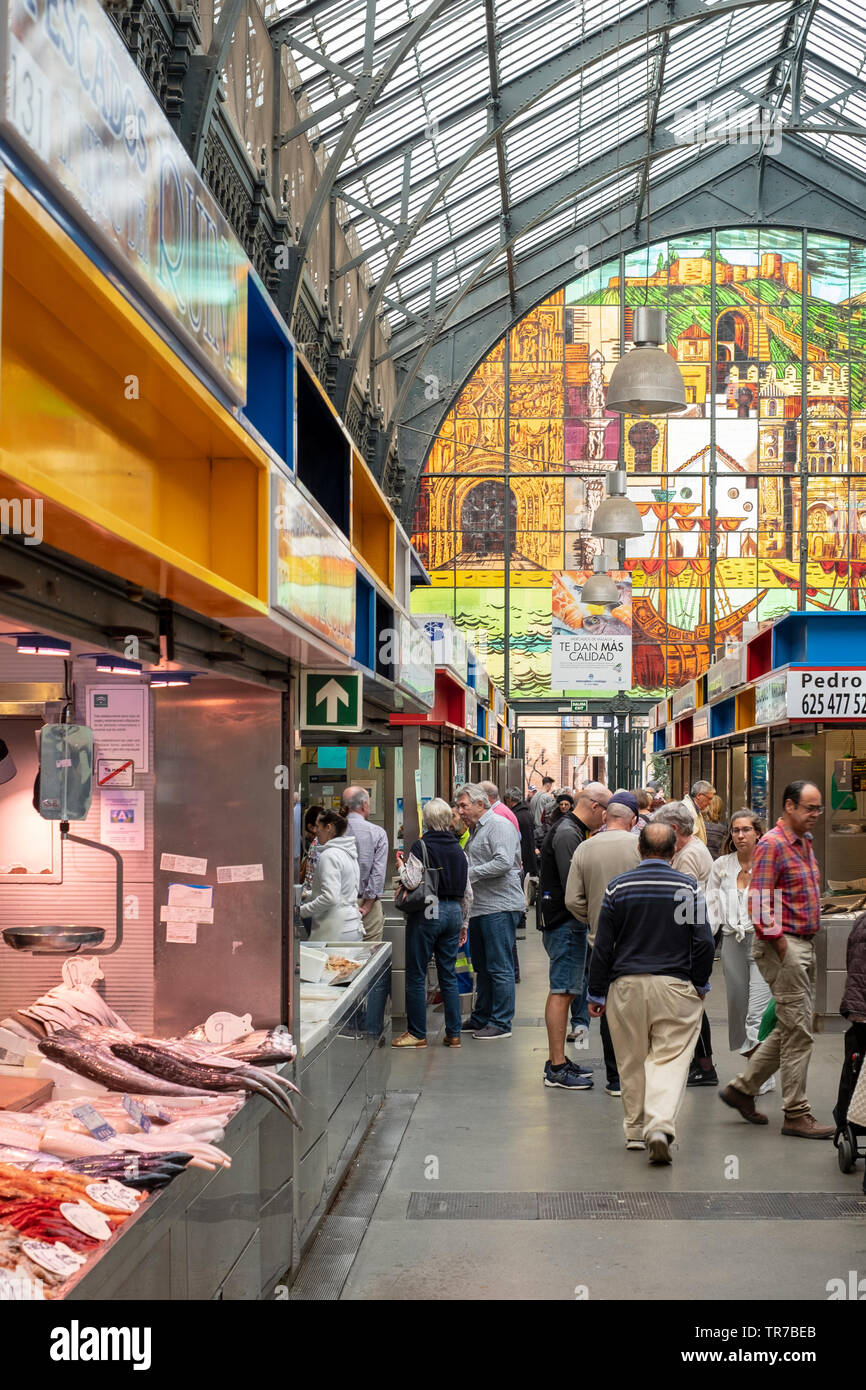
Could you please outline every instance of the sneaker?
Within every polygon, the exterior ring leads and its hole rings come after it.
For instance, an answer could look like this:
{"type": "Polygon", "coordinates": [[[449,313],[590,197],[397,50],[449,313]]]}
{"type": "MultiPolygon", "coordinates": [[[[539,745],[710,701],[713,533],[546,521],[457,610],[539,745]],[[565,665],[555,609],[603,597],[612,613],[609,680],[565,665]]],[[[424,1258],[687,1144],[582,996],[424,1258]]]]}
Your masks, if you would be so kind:
{"type": "Polygon", "coordinates": [[[474,1038],[481,1040],[485,1040],[506,1038],[510,1038],[512,1034],[510,1029],[499,1028],[491,1024],[473,1033],[474,1038]]]}
{"type": "Polygon", "coordinates": [[[553,1067],[549,1060],[545,1064],[543,1080],[546,1087],[574,1090],[587,1090],[593,1088],[593,1082],[592,1078],[576,1071],[567,1061],[558,1067],[553,1067]]]}
{"type": "Polygon", "coordinates": [[[460,1036],[453,1036],[445,1035],[443,1039],[443,1045],[450,1048],[458,1048],[462,1046],[460,1036]]]}
{"type": "Polygon", "coordinates": [[[687,1086],[692,1087],[704,1086],[705,1087],[717,1087],[719,1083],[718,1075],[715,1068],[703,1069],[698,1066],[690,1070],[688,1077],[687,1086]]]}
{"type": "Polygon", "coordinates": [[[588,1034],[588,1029],[583,1024],[571,1024],[568,1032],[566,1036],[568,1041],[575,1043],[579,1047],[585,1046],[588,1034]]]}
{"type": "Polygon", "coordinates": [[[835,1134],[835,1126],[820,1126],[812,1114],[808,1113],[791,1118],[786,1117],[781,1131],[783,1135],[813,1139],[828,1139],[835,1134]]]}
{"type": "Polygon", "coordinates": [[[646,1142],[649,1152],[649,1162],[654,1165],[663,1165],[672,1163],[670,1151],[670,1137],[662,1131],[654,1131],[648,1135],[646,1142]]]}
{"type": "Polygon", "coordinates": [[[771,1075],[761,1086],[758,1093],[760,1095],[766,1094],[775,1090],[776,1088],[776,1082],[775,1075],[771,1075]]]}
{"type": "Polygon", "coordinates": [[[392,1040],[391,1046],[405,1048],[426,1048],[427,1044],[426,1039],[420,1039],[408,1032],[406,1032],[392,1040]]]}
{"type": "Polygon", "coordinates": [[[628,1139],[626,1142],[626,1149],[634,1151],[641,1150],[645,1150],[646,1145],[643,1139],[628,1139]]]}
{"type": "Polygon", "coordinates": [[[592,1078],[593,1073],[591,1068],[581,1066],[567,1058],[566,1065],[573,1071],[580,1075],[587,1077],[592,1078]]]}
{"type": "Polygon", "coordinates": [[[462,1023],[461,1028],[461,1032],[469,1032],[473,1033],[478,1029],[478,1025],[474,1023],[470,1019],[462,1023]]]}
{"type": "Polygon", "coordinates": [[[612,1097],[621,1097],[622,1093],[621,1088],[621,1084],[618,1080],[617,1082],[607,1082],[605,1086],[605,1093],[612,1097]]]}
{"type": "Polygon", "coordinates": [[[764,1114],[757,1111],[755,1107],[754,1098],[740,1091],[732,1085],[729,1085],[719,1092],[719,1099],[732,1108],[738,1110],[744,1119],[753,1124],[765,1126],[768,1122],[768,1117],[764,1114]]]}

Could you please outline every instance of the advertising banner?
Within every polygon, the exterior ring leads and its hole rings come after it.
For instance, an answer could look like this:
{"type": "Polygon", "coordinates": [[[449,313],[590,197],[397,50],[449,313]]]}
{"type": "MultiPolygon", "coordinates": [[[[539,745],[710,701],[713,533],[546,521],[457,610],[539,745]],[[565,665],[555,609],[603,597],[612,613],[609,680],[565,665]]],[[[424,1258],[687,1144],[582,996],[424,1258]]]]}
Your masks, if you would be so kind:
{"type": "Polygon", "coordinates": [[[553,576],[553,600],[551,667],[551,690],[578,690],[613,692],[632,688],[632,639],[631,578],[624,573],[614,572],[613,576],[620,594],[620,603],[611,609],[596,605],[584,605],[580,590],[589,578],[591,571],[556,572],[553,576]]]}
{"type": "Polygon", "coordinates": [[[432,709],[435,697],[435,672],[433,643],[425,631],[403,614],[399,618],[400,642],[400,661],[395,682],[432,709]]]}
{"type": "Polygon", "coordinates": [[[348,546],[290,482],[274,473],[272,495],[275,523],[275,538],[271,586],[271,604],[291,618],[303,624],[348,654],[354,655],[355,629],[355,564],[348,546]]]}
{"type": "Polygon", "coordinates": [[[765,725],[785,720],[787,716],[787,674],[783,672],[780,674],[772,675],[755,686],[755,725],[765,725]]]}
{"type": "Polygon", "coordinates": [[[23,152],[46,186],[89,233],[127,281],[135,285],[236,402],[244,403],[246,392],[247,259],[212,193],[198,174],[111,22],[96,0],[6,0],[0,6],[0,81],[3,85],[0,120],[3,136],[23,152]]]}

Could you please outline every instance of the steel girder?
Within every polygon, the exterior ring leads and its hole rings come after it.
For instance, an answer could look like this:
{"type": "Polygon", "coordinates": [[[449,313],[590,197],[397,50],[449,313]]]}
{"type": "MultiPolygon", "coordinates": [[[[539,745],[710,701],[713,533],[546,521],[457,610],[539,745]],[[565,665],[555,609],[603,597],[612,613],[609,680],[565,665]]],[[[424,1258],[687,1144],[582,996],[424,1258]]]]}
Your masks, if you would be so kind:
{"type": "MultiPolygon", "coordinates": [[[[357,82],[358,104],[346,122],[340,138],[319,179],[296,246],[291,270],[285,273],[290,277],[280,304],[289,319],[293,316],[310,249],[321,218],[327,208],[344,159],[377,99],[404,59],[439,16],[455,0],[430,0],[428,7],[409,27],[377,73],[361,74],[357,82]]],[[[371,37],[375,18],[375,4],[371,3],[367,11],[367,34],[371,37]]],[[[286,41],[287,34],[276,25],[271,31],[275,44],[286,41]]],[[[365,46],[365,52],[372,57],[372,43],[365,46]]]]}
{"type": "Polygon", "coordinates": [[[224,0],[218,20],[215,26],[208,52],[192,55],[183,80],[183,103],[181,111],[179,135],[196,169],[200,173],[202,169],[209,130],[221,74],[227,60],[229,49],[236,27],[245,8],[244,0],[224,0]]]}
{"type": "MultiPolygon", "coordinates": [[[[402,404],[391,425],[399,430],[400,459],[407,476],[401,512],[404,523],[410,525],[417,487],[431,443],[469,376],[508,330],[534,306],[574,278],[573,257],[578,232],[593,267],[643,244],[633,228],[637,199],[632,198],[619,211],[611,209],[584,225],[567,230],[518,258],[515,303],[512,309],[506,273],[501,268],[452,301],[449,322],[397,360],[402,404]]],[[[666,238],[729,225],[782,225],[794,228],[819,228],[866,241],[866,178],[837,166],[832,188],[827,187],[828,162],[818,151],[785,136],[779,156],[763,159],[763,175],[759,178],[758,156],[744,163],[742,145],[714,149],[653,186],[653,237],[666,238]]]]}
{"type": "MultiPolygon", "coordinates": [[[[416,216],[406,228],[371,294],[353,346],[354,356],[359,353],[403,256],[448,189],[482,152],[495,143],[497,136],[542,98],[580,70],[609,56],[629,43],[654,37],[684,24],[718,19],[721,14],[736,12],[753,5],[775,3],[775,0],[721,0],[709,9],[703,0],[682,0],[674,17],[667,0],[649,0],[644,8],[604,27],[501,88],[497,121],[489,123],[487,129],[444,174],[416,216]]],[[[346,143],[342,138],[338,150],[346,143]]]]}
{"type": "MultiPolygon", "coordinates": [[[[496,214],[475,222],[466,231],[452,237],[447,248],[452,249],[473,241],[481,230],[497,228],[500,224],[500,216],[496,214]]],[[[718,95],[734,89],[741,83],[766,70],[768,60],[764,58],[729,82],[722,83],[714,90],[713,95],[718,95]]],[[[429,260],[429,254],[424,254],[414,259],[404,259],[399,267],[402,274],[410,274],[416,268],[426,265],[429,260]]],[[[468,265],[476,263],[477,258],[473,258],[472,262],[459,264],[456,273],[461,274],[468,265]]],[[[601,123],[597,121],[592,125],[584,128],[583,134],[597,127],[601,123]]],[[[396,329],[391,342],[399,341],[401,329],[396,329]]],[[[523,164],[512,166],[512,173],[522,172],[523,164]]],[[[645,60],[642,54],[635,62],[642,67],[645,60]]],[[[646,133],[640,136],[646,150],[646,133]]],[[[460,204],[450,204],[452,210],[459,210],[460,204]]],[[[785,51],[788,56],[794,52],[792,47],[785,51]]],[[[395,356],[392,346],[389,356],[395,356]]]]}

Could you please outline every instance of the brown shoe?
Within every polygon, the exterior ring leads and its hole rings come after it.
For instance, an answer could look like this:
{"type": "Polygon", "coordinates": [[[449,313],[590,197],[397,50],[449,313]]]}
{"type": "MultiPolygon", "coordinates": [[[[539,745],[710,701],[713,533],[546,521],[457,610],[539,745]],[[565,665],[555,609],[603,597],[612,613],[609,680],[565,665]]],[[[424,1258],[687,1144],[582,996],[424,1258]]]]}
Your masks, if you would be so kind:
{"type": "Polygon", "coordinates": [[[450,1048],[459,1048],[461,1045],[461,1038],[458,1036],[450,1036],[446,1035],[443,1039],[443,1045],[450,1048]]]}
{"type": "Polygon", "coordinates": [[[835,1126],[820,1126],[810,1112],[791,1118],[786,1117],[781,1132],[784,1135],[814,1139],[828,1139],[835,1134],[835,1126]]]}
{"type": "Polygon", "coordinates": [[[758,1125],[767,1125],[768,1117],[764,1114],[756,1110],[754,1098],[747,1095],[731,1085],[729,1085],[719,1092],[719,1098],[727,1105],[739,1111],[743,1118],[750,1123],[758,1125]]]}
{"type": "Polygon", "coordinates": [[[407,1031],[391,1041],[391,1047],[420,1048],[425,1048],[427,1045],[426,1039],[419,1039],[407,1031]]]}

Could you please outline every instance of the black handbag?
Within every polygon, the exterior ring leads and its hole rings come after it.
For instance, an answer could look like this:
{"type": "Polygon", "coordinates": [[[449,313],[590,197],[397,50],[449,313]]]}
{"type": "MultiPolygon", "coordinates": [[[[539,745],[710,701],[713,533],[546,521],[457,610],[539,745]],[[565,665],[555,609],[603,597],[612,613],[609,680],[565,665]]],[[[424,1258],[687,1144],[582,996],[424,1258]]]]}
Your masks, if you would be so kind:
{"type": "Polygon", "coordinates": [[[438,915],[438,897],[431,887],[430,876],[439,874],[439,869],[430,867],[426,846],[422,838],[420,842],[423,864],[422,880],[414,889],[408,889],[401,883],[395,893],[394,904],[397,911],[407,916],[419,913],[434,916],[438,915]]]}

